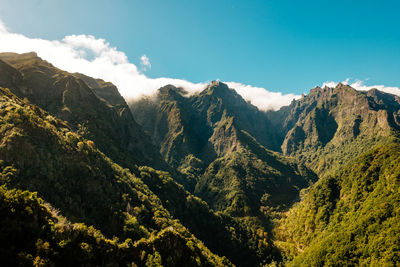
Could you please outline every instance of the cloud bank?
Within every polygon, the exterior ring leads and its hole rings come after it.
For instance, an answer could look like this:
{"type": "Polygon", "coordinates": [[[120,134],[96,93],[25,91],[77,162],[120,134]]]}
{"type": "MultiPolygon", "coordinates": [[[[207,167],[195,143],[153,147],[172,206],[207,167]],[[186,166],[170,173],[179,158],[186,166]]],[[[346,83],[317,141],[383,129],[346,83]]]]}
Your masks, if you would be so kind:
{"type": "MultiPolygon", "coordinates": [[[[341,83],[346,84],[352,87],[357,90],[363,91],[367,91],[371,89],[375,88],[381,91],[393,94],[398,95],[400,96],[400,88],[398,87],[392,87],[381,85],[373,85],[369,86],[365,85],[365,81],[360,80],[356,80],[352,82],[350,82],[350,78],[345,79],[347,80],[341,81],[341,83]]],[[[324,83],[323,83],[322,87],[326,86],[329,87],[334,87],[339,83],[337,82],[332,81],[328,81],[324,83]]]]}
{"type": "Polygon", "coordinates": [[[300,95],[290,94],[283,94],[280,92],[271,92],[264,89],[260,87],[256,87],[235,82],[225,82],[229,87],[234,89],[245,99],[251,102],[255,106],[262,110],[277,110],[281,107],[290,104],[293,99],[297,99],[301,97],[300,95]]]}
{"type": "MultiPolygon", "coordinates": [[[[20,34],[10,32],[0,19],[0,52],[9,52],[24,53],[34,51],[43,59],[48,61],[58,68],[71,72],[79,72],[89,76],[111,82],[117,86],[120,92],[127,100],[138,98],[144,95],[153,95],[160,87],[170,84],[183,88],[191,94],[201,91],[206,87],[208,82],[200,83],[194,83],[181,79],[168,78],[164,77],[160,78],[149,78],[140,71],[146,71],[151,69],[151,63],[149,59],[146,55],[141,56],[140,61],[140,69],[134,64],[129,61],[127,56],[123,52],[119,51],[104,39],[99,38],[89,35],[72,35],[64,37],[62,40],[47,40],[35,38],[30,38],[20,34]]],[[[277,109],[284,105],[288,105],[294,98],[298,98],[299,96],[291,94],[284,95],[278,92],[269,92],[263,88],[250,86],[235,82],[229,82],[228,85],[239,93],[245,99],[262,110],[277,109]]]]}
{"type": "MultiPolygon", "coordinates": [[[[140,69],[134,64],[129,61],[127,56],[123,52],[119,51],[104,39],[99,38],[89,35],[74,35],[66,36],[61,40],[47,40],[35,38],[30,38],[20,34],[10,32],[0,19],[0,52],[9,52],[24,53],[34,51],[43,59],[48,61],[58,68],[71,72],[79,72],[89,76],[111,82],[117,86],[122,96],[127,100],[136,99],[145,95],[150,96],[154,94],[160,87],[170,84],[183,88],[191,94],[199,92],[207,86],[208,82],[198,83],[193,83],[187,80],[163,77],[161,78],[150,78],[143,74],[143,71],[151,70],[151,63],[149,58],[145,55],[140,56],[140,69]]],[[[268,110],[272,109],[276,110],[283,106],[288,105],[294,99],[300,98],[300,95],[290,94],[283,94],[279,92],[272,92],[268,91],[264,88],[251,86],[236,82],[226,82],[228,86],[234,89],[246,100],[250,102],[261,110],[268,110]]],[[[400,95],[400,89],[397,87],[386,87],[382,85],[367,86],[361,81],[355,81],[349,85],[359,90],[367,90],[371,88],[376,88],[383,91],[400,95]]],[[[336,86],[337,82],[327,82],[323,85],[332,86],[336,86]]],[[[345,83],[350,82],[347,79],[345,83]]]]}

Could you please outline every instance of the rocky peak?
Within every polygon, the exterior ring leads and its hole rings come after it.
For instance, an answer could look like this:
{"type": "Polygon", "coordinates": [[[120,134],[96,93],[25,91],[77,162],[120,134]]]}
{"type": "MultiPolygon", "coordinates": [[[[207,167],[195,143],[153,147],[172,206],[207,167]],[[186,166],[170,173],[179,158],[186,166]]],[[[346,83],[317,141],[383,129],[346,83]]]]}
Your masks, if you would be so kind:
{"type": "Polygon", "coordinates": [[[216,80],[217,81],[212,81],[201,94],[202,95],[209,95],[214,96],[220,98],[228,98],[230,97],[239,98],[237,97],[241,98],[240,95],[237,94],[235,90],[229,88],[226,84],[216,80]]]}
{"type": "Polygon", "coordinates": [[[173,85],[169,84],[158,89],[159,95],[159,96],[163,98],[174,99],[176,100],[181,98],[189,92],[185,91],[182,87],[176,87],[173,85]]]}

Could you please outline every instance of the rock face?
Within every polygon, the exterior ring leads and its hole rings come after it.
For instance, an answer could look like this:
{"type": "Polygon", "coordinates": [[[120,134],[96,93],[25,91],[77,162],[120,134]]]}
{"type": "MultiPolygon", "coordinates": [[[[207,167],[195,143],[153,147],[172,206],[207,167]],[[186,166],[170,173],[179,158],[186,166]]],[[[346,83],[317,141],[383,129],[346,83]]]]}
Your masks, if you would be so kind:
{"type": "Polygon", "coordinates": [[[25,98],[59,118],[69,122],[71,127],[87,138],[95,141],[99,148],[117,162],[127,167],[131,167],[135,164],[148,165],[163,169],[167,168],[151,141],[150,137],[145,134],[134,119],[125,101],[119,93],[115,86],[98,79],[94,79],[81,74],[72,74],[58,69],[51,64],[41,59],[34,53],[21,54],[7,53],[0,53],[0,86],[8,87],[11,91],[21,98],[25,98]]]}

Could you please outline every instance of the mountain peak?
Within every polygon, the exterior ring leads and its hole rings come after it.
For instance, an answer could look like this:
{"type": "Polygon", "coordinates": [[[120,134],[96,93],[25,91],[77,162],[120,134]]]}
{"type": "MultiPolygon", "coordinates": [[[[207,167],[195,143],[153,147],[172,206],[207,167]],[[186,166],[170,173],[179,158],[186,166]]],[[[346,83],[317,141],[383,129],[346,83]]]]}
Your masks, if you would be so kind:
{"type": "Polygon", "coordinates": [[[185,90],[183,88],[174,86],[174,85],[169,84],[167,85],[162,87],[158,89],[158,95],[161,97],[165,98],[180,99],[184,96],[188,94],[189,93],[185,90]]]}
{"type": "Polygon", "coordinates": [[[329,97],[333,94],[334,88],[333,88],[326,86],[322,87],[316,86],[310,90],[310,94],[313,97],[321,97],[319,96],[325,97],[329,97]]]}
{"type": "Polygon", "coordinates": [[[350,91],[348,90],[353,91],[357,91],[354,88],[347,84],[345,84],[340,82],[336,85],[335,89],[336,91],[340,90],[345,91],[343,90],[350,91]]]}
{"type": "Polygon", "coordinates": [[[217,80],[213,81],[201,92],[201,94],[206,95],[212,95],[217,97],[224,98],[233,96],[237,97],[239,96],[235,90],[228,87],[228,85],[224,83],[217,80]]]}
{"type": "Polygon", "coordinates": [[[227,85],[222,82],[218,80],[213,80],[210,84],[210,86],[216,86],[225,85],[225,86],[227,85]]]}

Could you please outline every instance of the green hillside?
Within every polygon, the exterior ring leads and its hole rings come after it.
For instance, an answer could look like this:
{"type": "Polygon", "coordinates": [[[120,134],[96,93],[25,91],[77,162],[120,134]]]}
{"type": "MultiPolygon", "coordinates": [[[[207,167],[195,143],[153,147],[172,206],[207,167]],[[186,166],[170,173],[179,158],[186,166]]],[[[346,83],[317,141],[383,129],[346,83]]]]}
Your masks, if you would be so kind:
{"type": "Polygon", "coordinates": [[[320,180],[315,186],[311,188],[304,200],[293,207],[279,223],[276,233],[279,245],[287,254],[289,261],[289,266],[397,266],[400,259],[399,225],[400,219],[400,193],[399,189],[400,167],[400,143],[395,139],[392,143],[385,145],[380,145],[354,160],[334,176],[320,180]]]}

